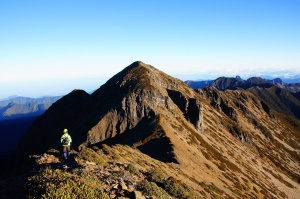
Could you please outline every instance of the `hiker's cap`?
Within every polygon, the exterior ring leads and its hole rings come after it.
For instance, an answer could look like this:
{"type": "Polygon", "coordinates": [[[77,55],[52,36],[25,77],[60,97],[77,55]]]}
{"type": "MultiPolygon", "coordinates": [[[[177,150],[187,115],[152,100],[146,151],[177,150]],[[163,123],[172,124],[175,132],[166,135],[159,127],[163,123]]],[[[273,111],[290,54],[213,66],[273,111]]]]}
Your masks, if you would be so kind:
{"type": "Polygon", "coordinates": [[[65,129],[63,131],[64,133],[68,131],[69,130],[65,129]]]}

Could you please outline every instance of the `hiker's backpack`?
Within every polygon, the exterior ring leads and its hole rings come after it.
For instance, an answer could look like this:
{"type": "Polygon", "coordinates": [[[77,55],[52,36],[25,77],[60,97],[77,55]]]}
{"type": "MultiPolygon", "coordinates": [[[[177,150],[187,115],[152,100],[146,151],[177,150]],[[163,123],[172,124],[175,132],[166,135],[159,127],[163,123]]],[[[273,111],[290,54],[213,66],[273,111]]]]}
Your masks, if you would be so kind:
{"type": "Polygon", "coordinates": [[[70,141],[69,136],[65,136],[63,140],[63,145],[69,145],[70,141]]]}

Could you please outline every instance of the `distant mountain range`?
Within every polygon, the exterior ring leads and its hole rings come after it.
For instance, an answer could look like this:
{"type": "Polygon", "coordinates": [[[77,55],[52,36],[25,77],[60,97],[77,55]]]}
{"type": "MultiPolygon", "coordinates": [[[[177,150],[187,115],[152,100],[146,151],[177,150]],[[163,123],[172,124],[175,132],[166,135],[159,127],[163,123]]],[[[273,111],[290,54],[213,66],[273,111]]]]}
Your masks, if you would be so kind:
{"type": "Polygon", "coordinates": [[[48,103],[52,104],[62,97],[63,96],[47,96],[39,98],[33,98],[18,96],[11,96],[7,98],[6,99],[0,100],[0,107],[6,106],[11,103],[22,104],[27,104],[33,102],[37,104],[41,104],[48,103]]]}
{"type": "MultiPolygon", "coordinates": [[[[235,76],[237,77],[220,77],[215,80],[210,80],[190,81],[192,80],[185,81],[186,84],[191,87],[195,89],[203,88],[207,86],[213,86],[220,90],[224,90],[229,89],[233,90],[239,88],[241,88],[246,89],[251,87],[257,85],[265,87],[270,87],[274,85],[280,88],[285,89],[293,93],[298,93],[300,90],[300,83],[287,83],[282,80],[279,78],[274,79],[270,80],[268,79],[264,79],[260,77],[253,77],[246,79],[248,80],[244,80],[239,76],[235,76]]],[[[294,78],[294,82],[298,80],[297,79],[295,80],[294,78]]]]}
{"type": "Polygon", "coordinates": [[[42,114],[55,102],[63,96],[59,96],[51,97],[50,96],[39,98],[32,98],[17,96],[12,96],[0,101],[0,138],[1,142],[0,147],[0,159],[8,157],[16,147],[18,141],[22,135],[26,132],[28,128],[33,122],[36,118],[42,114]]]}
{"type": "Polygon", "coordinates": [[[39,98],[32,98],[16,96],[17,97],[12,97],[5,99],[7,100],[0,101],[0,120],[16,118],[23,117],[26,115],[26,117],[29,116],[39,115],[43,113],[46,110],[55,102],[63,96],[59,96],[51,97],[50,96],[39,98]]]}
{"type": "MultiPolygon", "coordinates": [[[[277,77],[280,79],[284,82],[289,84],[290,83],[300,83],[300,77],[296,78],[291,78],[277,77]]],[[[262,76],[262,78],[267,79],[274,79],[272,77],[262,76]]]]}
{"type": "Polygon", "coordinates": [[[13,102],[5,106],[0,108],[0,120],[7,119],[15,118],[18,117],[22,117],[31,115],[39,115],[41,114],[48,109],[51,105],[51,103],[47,102],[42,104],[38,104],[34,102],[30,102],[25,104],[21,104],[13,103],[13,102]]]}

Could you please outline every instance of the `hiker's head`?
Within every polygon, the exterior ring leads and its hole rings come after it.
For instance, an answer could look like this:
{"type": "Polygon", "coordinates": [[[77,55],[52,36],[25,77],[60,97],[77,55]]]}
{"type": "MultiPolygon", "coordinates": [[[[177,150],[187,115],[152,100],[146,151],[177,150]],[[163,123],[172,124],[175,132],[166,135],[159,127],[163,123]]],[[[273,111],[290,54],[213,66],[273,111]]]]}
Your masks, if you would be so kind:
{"type": "Polygon", "coordinates": [[[64,129],[63,132],[66,133],[69,131],[66,129],[64,129]]]}

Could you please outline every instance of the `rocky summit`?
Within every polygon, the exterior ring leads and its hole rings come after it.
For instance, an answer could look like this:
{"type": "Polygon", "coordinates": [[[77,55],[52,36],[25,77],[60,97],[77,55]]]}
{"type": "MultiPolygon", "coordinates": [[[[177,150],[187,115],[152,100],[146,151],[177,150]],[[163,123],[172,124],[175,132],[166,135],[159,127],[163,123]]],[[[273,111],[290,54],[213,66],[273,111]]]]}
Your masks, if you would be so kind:
{"type": "Polygon", "coordinates": [[[20,141],[18,151],[25,155],[38,154],[50,148],[57,147],[58,141],[62,133],[62,129],[67,128],[74,139],[73,147],[77,149],[89,146],[98,145],[104,142],[111,143],[121,143],[136,147],[152,157],[167,162],[178,162],[177,158],[174,152],[174,127],[169,124],[177,125],[175,122],[184,129],[193,129],[197,134],[203,130],[203,117],[202,108],[199,99],[195,98],[196,92],[177,79],[173,78],[149,65],[139,62],[135,62],[113,77],[98,89],[91,95],[81,90],[75,90],[70,93],[58,101],[43,115],[39,117],[20,141]],[[28,142],[33,143],[28,147],[28,142]]]}
{"type": "MultiPolygon", "coordinates": [[[[241,88],[236,90],[219,90],[213,86],[195,90],[188,86],[180,80],[170,76],[152,66],[139,61],[133,63],[111,78],[91,95],[82,90],[74,90],[56,102],[42,115],[38,117],[19,142],[14,158],[21,161],[25,158],[43,154],[50,150],[60,150],[60,139],[64,128],[68,128],[73,140],[72,146],[76,154],[93,148],[100,157],[107,157],[110,166],[103,166],[101,172],[111,168],[128,168],[128,164],[135,165],[136,172],[127,178],[131,181],[123,186],[133,186],[130,190],[141,198],[300,198],[300,122],[294,115],[290,115],[281,109],[273,110],[274,105],[253,92],[241,88]],[[151,175],[151,168],[158,169],[165,175],[163,179],[155,180],[155,174],[151,175]],[[180,187],[185,189],[170,189],[169,184],[180,187]],[[105,148],[115,152],[110,154],[105,152],[105,148]],[[185,196],[176,193],[184,190],[185,196]],[[165,191],[166,195],[162,196],[160,191],[165,191]],[[150,186],[152,190],[161,190],[149,192],[150,186]]],[[[106,188],[103,184],[103,189],[110,198],[139,198],[129,194],[122,195],[111,192],[112,188],[106,188]]],[[[75,161],[71,164],[83,164],[81,159],[85,159],[83,155],[76,155],[75,161]]],[[[100,180],[104,178],[94,173],[100,180]]],[[[292,104],[297,108],[299,102],[292,104]]],[[[51,164],[60,164],[58,160],[51,164]]],[[[82,166],[89,172],[88,166],[82,166]]],[[[120,187],[124,181],[118,181],[120,187]]],[[[50,164],[45,161],[40,164],[50,164]]],[[[280,106],[281,101],[276,101],[280,106]]]]}

